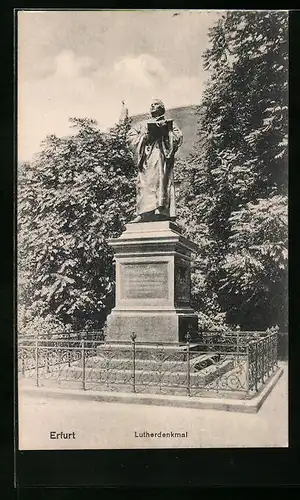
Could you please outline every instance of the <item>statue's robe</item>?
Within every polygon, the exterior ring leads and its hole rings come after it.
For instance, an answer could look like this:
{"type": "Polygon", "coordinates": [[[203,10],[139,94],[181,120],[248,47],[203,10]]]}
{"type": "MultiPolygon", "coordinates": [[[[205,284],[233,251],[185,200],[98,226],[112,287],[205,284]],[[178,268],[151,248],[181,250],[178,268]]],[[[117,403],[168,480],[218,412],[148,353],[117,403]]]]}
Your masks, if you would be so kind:
{"type": "Polygon", "coordinates": [[[173,123],[173,129],[169,131],[167,135],[163,137],[149,139],[147,132],[147,122],[145,121],[132,127],[128,133],[128,142],[133,155],[134,162],[138,170],[137,185],[137,204],[136,211],[138,215],[144,214],[157,209],[167,217],[172,218],[176,217],[175,206],[175,192],[173,172],[174,160],[175,153],[184,140],[181,132],[175,123],[173,123]]]}

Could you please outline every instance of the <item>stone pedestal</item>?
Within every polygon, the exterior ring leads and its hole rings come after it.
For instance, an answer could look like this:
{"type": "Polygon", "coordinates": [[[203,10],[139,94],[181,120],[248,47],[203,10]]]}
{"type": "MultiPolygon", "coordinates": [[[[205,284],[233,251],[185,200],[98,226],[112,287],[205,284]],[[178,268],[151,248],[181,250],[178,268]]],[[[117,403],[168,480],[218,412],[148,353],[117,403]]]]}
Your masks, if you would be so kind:
{"type": "Polygon", "coordinates": [[[114,249],[116,266],[116,289],[115,306],[107,320],[107,340],[130,340],[130,335],[134,332],[139,342],[185,342],[185,336],[189,328],[197,329],[197,316],[190,306],[190,267],[191,253],[197,249],[196,245],[181,235],[181,230],[178,225],[170,221],[134,223],[127,224],[124,233],[118,238],[108,240],[109,245],[114,249]]]}

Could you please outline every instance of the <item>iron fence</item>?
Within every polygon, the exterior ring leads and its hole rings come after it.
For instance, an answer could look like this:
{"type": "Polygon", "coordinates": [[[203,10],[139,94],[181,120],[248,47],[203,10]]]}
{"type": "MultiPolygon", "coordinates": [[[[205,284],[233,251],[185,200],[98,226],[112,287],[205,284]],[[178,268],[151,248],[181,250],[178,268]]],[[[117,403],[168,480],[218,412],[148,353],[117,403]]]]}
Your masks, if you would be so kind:
{"type": "Polygon", "coordinates": [[[21,339],[18,345],[18,370],[21,377],[34,379],[36,385],[51,383],[76,383],[85,390],[89,389],[145,393],[174,394],[192,396],[229,395],[245,399],[258,391],[277,368],[277,331],[265,332],[229,332],[213,334],[209,332],[202,332],[197,341],[188,334],[185,343],[170,343],[140,342],[134,333],[128,341],[113,341],[75,338],[30,339],[21,339]]]}
{"type": "Polygon", "coordinates": [[[38,338],[40,340],[73,340],[71,341],[78,340],[104,340],[105,335],[103,330],[82,330],[80,331],[60,331],[44,333],[41,332],[39,335],[29,334],[24,335],[20,334],[18,336],[18,343],[25,342],[29,340],[35,340],[38,338]]]}
{"type": "Polygon", "coordinates": [[[276,333],[270,333],[264,337],[253,340],[250,341],[248,345],[248,366],[249,390],[253,390],[258,391],[258,390],[270,376],[278,365],[278,338],[276,333]]]}

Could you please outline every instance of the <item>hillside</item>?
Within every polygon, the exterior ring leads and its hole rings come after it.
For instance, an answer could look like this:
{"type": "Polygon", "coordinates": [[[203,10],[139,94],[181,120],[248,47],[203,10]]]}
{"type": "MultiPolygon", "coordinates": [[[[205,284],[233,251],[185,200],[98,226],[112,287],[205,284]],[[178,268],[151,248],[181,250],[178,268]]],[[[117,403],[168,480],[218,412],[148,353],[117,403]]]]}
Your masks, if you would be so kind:
{"type": "MultiPolygon", "coordinates": [[[[196,139],[197,123],[197,117],[196,113],[197,107],[195,104],[190,106],[180,107],[171,109],[166,111],[166,117],[173,119],[181,130],[184,138],[183,143],[177,154],[178,158],[184,159],[191,153],[193,145],[196,139]]],[[[132,119],[132,123],[134,124],[140,121],[147,119],[149,115],[148,114],[142,114],[131,117],[132,119]]]]}
{"type": "MultiPolygon", "coordinates": [[[[197,117],[196,113],[197,107],[196,105],[189,105],[191,106],[180,107],[171,109],[166,111],[166,117],[173,119],[181,130],[183,134],[183,143],[178,151],[177,156],[180,159],[185,159],[191,152],[194,144],[196,140],[197,122],[197,117]]],[[[147,119],[150,115],[148,113],[136,115],[131,117],[133,124],[147,119]]],[[[25,162],[19,158],[17,167],[18,169],[18,175],[21,176],[21,165],[25,162]]]]}

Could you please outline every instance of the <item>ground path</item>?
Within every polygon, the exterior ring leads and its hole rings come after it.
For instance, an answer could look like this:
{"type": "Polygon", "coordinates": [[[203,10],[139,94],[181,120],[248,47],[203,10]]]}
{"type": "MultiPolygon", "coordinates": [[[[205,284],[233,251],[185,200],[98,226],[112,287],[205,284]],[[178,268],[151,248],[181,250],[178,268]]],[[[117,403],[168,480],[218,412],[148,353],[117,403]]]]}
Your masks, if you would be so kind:
{"type": "Polygon", "coordinates": [[[76,401],[68,399],[40,398],[28,395],[20,389],[19,419],[20,437],[20,449],[66,449],[153,448],[253,447],[288,447],[288,368],[284,364],[284,373],[257,414],[249,414],[224,411],[150,406],[133,404],[110,403],[93,401],[76,401]],[[145,431],[150,433],[187,432],[187,437],[166,438],[160,437],[135,437],[135,435],[145,431]],[[50,431],[70,433],[75,432],[75,439],[63,440],[50,438],[50,431]]]}

